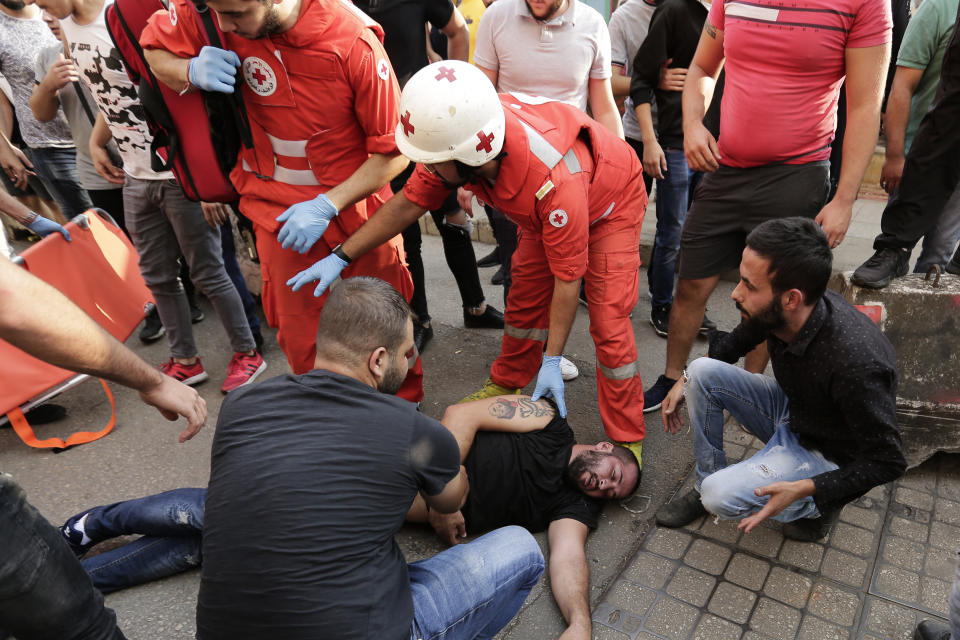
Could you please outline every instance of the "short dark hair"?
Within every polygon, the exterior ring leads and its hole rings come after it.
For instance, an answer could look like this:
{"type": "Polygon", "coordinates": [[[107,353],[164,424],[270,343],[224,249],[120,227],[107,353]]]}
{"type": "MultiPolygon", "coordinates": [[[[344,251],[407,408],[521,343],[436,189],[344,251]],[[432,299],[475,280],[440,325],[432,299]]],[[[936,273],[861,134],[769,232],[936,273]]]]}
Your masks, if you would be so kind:
{"type": "Polygon", "coordinates": [[[772,289],[776,295],[792,289],[799,289],[803,294],[807,305],[815,304],[824,294],[832,271],[832,254],[826,236],[818,224],[811,219],[802,217],[789,217],[766,221],[755,228],[746,238],[746,246],[768,261],[772,289]]]}
{"type": "Polygon", "coordinates": [[[625,466],[636,468],[637,473],[637,477],[634,484],[626,495],[630,497],[639,487],[641,479],[641,473],[640,466],[635,456],[630,450],[623,446],[615,445],[610,455],[616,456],[625,466]]]}
{"type": "Polygon", "coordinates": [[[360,364],[376,349],[382,346],[392,353],[401,347],[406,336],[407,324],[414,316],[408,304],[399,292],[383,280],[370,277],[353,277],[342,281],[332,289],[319,316],[317,346],[318,352],[327,357],[346,361],[352,365],[360,364]]]}

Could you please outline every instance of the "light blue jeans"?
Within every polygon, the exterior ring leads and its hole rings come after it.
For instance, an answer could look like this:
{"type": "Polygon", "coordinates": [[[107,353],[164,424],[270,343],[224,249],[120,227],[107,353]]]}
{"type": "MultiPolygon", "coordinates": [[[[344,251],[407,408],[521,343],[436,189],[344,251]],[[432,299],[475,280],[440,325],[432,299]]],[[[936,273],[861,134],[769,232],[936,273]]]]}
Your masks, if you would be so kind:
{"type": "Polygon", "coordinates": [[[421,562],[411,563],[408,567],[414,606],[414,617],[410,640],[482,640],[491,638],[514,617],[544,570],[544,560],[538,544],[526,529],[516,526],[508,526],[493,531],[470,543],[457,545],[421,562]]]}
{"type": "MultiPolygon", "coordinates": [[[[693,431],[697,478],[696,487],[706,510],[724,519],[740,519],[762,508],[768,499],[754,495],[754,489],[780,481],[794,481],[811,477],[839,468],[820,453],[800,446],[789,426],[788,398],[774,378],[760,374],[749,373],[733,365],[701,357],[689,366],[685,395],[693,431]],[[723,447],[723,414],[724,408],[749,431],[767,444],[756,455],[728,467],[723,447]]],[[[819,517],[820,513],[812,497],[806,497],[793,503],[772,519],[784,522],[819,517]]]]}

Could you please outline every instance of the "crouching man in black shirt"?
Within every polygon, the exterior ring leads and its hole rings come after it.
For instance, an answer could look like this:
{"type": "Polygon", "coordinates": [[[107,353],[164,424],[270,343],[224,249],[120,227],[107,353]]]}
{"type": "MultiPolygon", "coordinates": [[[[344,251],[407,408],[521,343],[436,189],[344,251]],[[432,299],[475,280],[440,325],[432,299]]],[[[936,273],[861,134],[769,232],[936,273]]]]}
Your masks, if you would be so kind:
{"type": "Polygon", "coordinates": [[[424,561],[407,565],[394,537],[417,494],[435,511],[452,513],[462,506],[469,487],[454,437],[440,423],[417,412],[412,404],[392,395],[403,383],[414,348],[412,316],[408,305],[394,289],[376,278],[349,278],[333,289],[320,317],[315,369],[303,375],[285,375],[232,392],[223,403],[212,448],[212,465],[203,521],[203,563],[197,613],[197,636],[200,640],[281,638],[288,640],[325,638],[393,640],[434,637],[443,632],[448,639],[491,637],[514,616],[544,569],[542,554],[532,535],[517,526],[499,529],[467,545],[448,550],[424,561]]]}
{"type": "Polygon", "coordinates": [[[457,440],[471,490],[460,511],[450,514],[439,513],[418,496],[407,518],[411,522],[430,522],[444,542],[455,544],[468,533],[516,524],[535,532],[548,530],[550,582],[554,597],[569,626],[563,638],[590,638],[589,573],[584,546],[589,530],[596,528],[603,499],[628,497],[639,485],[640,473],[636,457],[627,449],[605,441],[594,445],[577,444],[570,427],[548,400],[531,401],[527,396],[509,395],[449,406],[442,420],[457,440]]]}
{"type": "Polygon", "coordinates": [[[693,429],[697,479],[694,490],[664,505],[657,513],[658,524],[680,527],[706,512],[730,519],[741,519],[739,528],[749,532],[767,517],[786,522],[783,535],[800,541],[824,538],[842,506],[877,486],[899,477],[906,468],[895,413],[897,374],[895,353],[889,341],[870,320],[834,292],[825,290],[831,273],[832,255],[825,235],[812,220],[796,217],[766,221],[748,235],[740,267],[740,282],[731,295],[741,313],[741,322],[735,330],[711,340],[709,357],[695,360],[666,397],[662,412],[666,431],[676,433],[683,425],[679,406],[686,400],[693,429]],[[727,467],[723,446],[724,409],[767,445],[750,459],[727,467]],[[771,356],[774,378],[750,373],[731,365],[765,339],[771,356]]]}

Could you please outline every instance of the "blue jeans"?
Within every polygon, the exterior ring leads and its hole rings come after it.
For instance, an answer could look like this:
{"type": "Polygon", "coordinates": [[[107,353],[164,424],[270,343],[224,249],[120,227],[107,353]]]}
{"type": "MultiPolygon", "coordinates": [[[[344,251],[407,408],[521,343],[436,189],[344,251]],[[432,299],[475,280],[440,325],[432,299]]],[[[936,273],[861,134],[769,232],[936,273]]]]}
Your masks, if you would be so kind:
{"type": "Polygon", "coordinates": [[[691,189],[699,173],[689,169],[682,150],[664,149],[668,167],[664,179],[657,179],[657,196],[656,209],[657,221],[656,232],[648,270],[648,281],[652,305],[657,306],[664,306],[672,304],[677,255],[679,251],[682,226],[689,206],[691,189]]]}
{"type": "Polygon", "coordinates": [[[414,618],[410,640],[481,640],[491,638],[514,617],[544,570],[544,561],[539,546],[529,532],[519,526],[508,526],[493,531],[470,543],[457,545],[423,561],[412,563],[408,566],[414,606],[414,618]]]}
{"type": "Polygon", "coordinates": [[[0,546],[3,550],[0,560],[0,630],[0,639],[8,632],[23,640],[123,640],[124,636],[117,627],[114,612],[104,606],[103,597],[93,586],[89,578],[57,530],[28,503],[22,489],[8,475],[0,474],[0,546]]]}
{"type": "MultiPolygon", "coordinates": [[[[699,358],[689,366],[685,395],[694,436],[697,478],[696,487],[706,510],[724,519],[740,519],[762,508],[768,499],[754,495],[754,489],[780,481],[794,481],[811,477],[839,468],[820,453],[800,446],[789,425],[788,398],[774,378],[760,374],[749,373],[733,365],[707,358],[699,358]],[[724,408],[750,432],[767,444],[756,455],[728,467],[723,449],[723,412],[724,408]]],[[[811,496],[794,502],[772,519],[784,522],[819,517],[820,513],[811,496]]]]}
{"type": "Polygon", "coordinates": [[[51,196],[57,203],[68,220],[93,207],[92,199],[82,185],[76,167],[76,151],[75,147],[63,148],[28,148],[23,149],[33,165],[36,173],[51,196]]]}
{"type": "Polygon", "coordinates": [[[257,311],[257,304],[247,286],[239,265],[236,255],[236,250],[233,233],[233,224],[230,218],[220,227],[222,254],[225,270],[238,292],[248,324],[252,333],[256,334],[261,331],[261,323],[257,311]]]}
{"type": "Polygon", "coordinates": [[[94,586],[104,594],[171,575],[199,566],[201,562],[201,538],[206,489],[183,488],[141,498],[93,508],[88,511],[84,525],[85,533],[94,543],[123,535],[142,534],[142,537],[130,543],[83,560],[81,564],[93,581],[94,586]]]}

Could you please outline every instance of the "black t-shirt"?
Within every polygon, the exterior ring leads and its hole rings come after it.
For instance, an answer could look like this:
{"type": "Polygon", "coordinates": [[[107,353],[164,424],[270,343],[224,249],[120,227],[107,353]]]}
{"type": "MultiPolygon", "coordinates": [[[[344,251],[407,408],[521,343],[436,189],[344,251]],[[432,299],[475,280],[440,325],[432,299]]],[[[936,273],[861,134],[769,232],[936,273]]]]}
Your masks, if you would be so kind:
{"type": "Polygon", "coordinates": [[[564,475],[575,440],[574,435],[564,418],[557,416],[539,432],[515,433],[479,431],[464,463],[470,482],[470,492],[462,511],[469,532],[477,532],[511,524],[520,525],[534,532],[545,530],[554,519],[572,518],[594,529],[603,503],[588,496],[566,482],[564,475]]]}
{"type": "Polygon", "coordinates": [[[197,612],[198,638],[240,640],[273,638],[313,640],[320,638],[396,640],[409,637],[413,609],[406,563],[394,538],[418,489],[435,496],[459,472],[459,448],[453,436],[438,422],[417,412],[409,402],[381,393],[353,379],[319,369],[301,376],[282,376],[232,392],[223,403],[212,448],[212,465],[203,526],[203,565],[197,612]]]}
{"type": "Polygon", "coordinates": [[[440,28],[445,27],[453,14],[454,6],[451,0],[354,0],[354,4],[375,20],[383,27],[385,35],[384,45],[400,86],[403,87],[410,76],[428,64],[426,48],[426,38],[425,23],[428,22],[440,28]]]}

